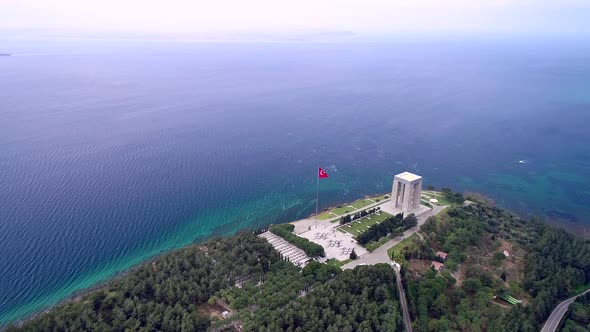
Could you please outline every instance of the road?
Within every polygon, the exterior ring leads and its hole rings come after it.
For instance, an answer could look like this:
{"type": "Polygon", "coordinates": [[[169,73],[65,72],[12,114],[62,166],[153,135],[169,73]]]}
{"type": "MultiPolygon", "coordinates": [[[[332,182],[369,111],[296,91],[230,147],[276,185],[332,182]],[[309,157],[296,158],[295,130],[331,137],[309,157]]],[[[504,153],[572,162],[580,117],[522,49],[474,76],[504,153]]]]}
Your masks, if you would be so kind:
{"type": "Polygon", "coordinates": [[[557,305],[557,306],[553,311],[548,319],[545,323],[541,331],[542,332],[552,332],[556,331],[559,325],[562,320],[564,315],[567,311],[571,303],[573,303],[577,297],[586,293],[590,291],[590,290],[586,290],[586,291],[580,294],[570,298],[564,301],[557,305]]]}
{"type": "MultiPolygon", "coordinates": [[[[404,323],[407,332],[412,332],[412,324],[402,283],[401,275],[399,270],[396,265],[392,263],[387,253],[388,249],[396,245],[409,236],[418,232],[420,228],[425,222],[428,217],[438,214],[449,206],[438,206],[434,205],[432,209],[418,216],[417,226],[405,231],[403,235],[390,240],[372,252],[363,255],[358,259],[351,262],[343,266],[342,269],[351,269],[361,264],[366,265],[371,265],[379,263],[388,263],[392,265],[396,274],[397,287],[399,292],[400,302],[402,309],[404,323]]],[[[331,220],[339,219],[341,217],[337,217],[325,220],[306,219],[291,223],[295,226],[294,233],[300,234],[308,231],[317,225],[322,227],[333,228],[340,226],[338,223],[330,223],[331,220]]],[[[351,212],[350,215],[390,201],[389,199],[373,204],[369,205],[351,212]]],[[[422,238],[422,234],[418,235],[422,238]]]]}
{"type": "Polygon", "coordinates": [[[403,288],[401,276],[399,269],[396,264],[391,264],[396,274],[396,278],[397,286],[399,294],[400,302],[402,309],[404,323],[407,332],[412,332],[412,322],[410,317],[404,290],[403,288]]]}

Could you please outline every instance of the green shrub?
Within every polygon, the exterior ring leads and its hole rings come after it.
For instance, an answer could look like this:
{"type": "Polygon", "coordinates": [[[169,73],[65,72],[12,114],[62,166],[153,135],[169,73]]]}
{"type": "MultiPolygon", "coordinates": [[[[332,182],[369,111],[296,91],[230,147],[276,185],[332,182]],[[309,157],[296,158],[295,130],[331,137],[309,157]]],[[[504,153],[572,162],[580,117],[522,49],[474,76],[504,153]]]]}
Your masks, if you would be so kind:
{"type": "Polygon", "coordinates": [[[501,261],[499,260],[504,260],[506,258],[504,254],[501,252],[495,252],[494,255],[494,259],[498,260],[501,261]]]}
{"type": "Polygon", "coordinates": [[[281,237],[290,243],[303,250],[308,256],[315,257],[324,257],[325,253],[324,248],[320,245],[298,236],[292,233],[294,229],[294,225],[288,224],[280,224],[272,226],[269,230],[274,234],[281,237]]]}

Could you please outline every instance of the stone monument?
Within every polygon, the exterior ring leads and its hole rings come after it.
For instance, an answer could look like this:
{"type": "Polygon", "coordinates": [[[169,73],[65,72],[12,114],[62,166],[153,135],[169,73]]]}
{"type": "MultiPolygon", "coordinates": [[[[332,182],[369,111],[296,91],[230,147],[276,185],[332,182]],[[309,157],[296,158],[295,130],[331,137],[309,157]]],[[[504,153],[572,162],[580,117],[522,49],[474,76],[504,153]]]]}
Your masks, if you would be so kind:
{"type": "Polygon", "coordinates": [[[422,185],[422,177],[409,172],[404,172],[394,176],[392,192],[392,200],[393,208],[405,213],[409,213],[420,208],[422,185]]]}

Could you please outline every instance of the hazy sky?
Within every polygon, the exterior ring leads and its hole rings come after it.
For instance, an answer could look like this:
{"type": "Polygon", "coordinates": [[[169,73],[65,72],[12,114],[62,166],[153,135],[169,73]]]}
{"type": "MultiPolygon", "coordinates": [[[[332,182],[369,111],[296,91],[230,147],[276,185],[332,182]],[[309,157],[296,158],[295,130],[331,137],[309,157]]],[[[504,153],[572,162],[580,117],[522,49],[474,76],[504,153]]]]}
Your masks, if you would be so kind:
{"type": "Polygon", "coordinates": [[[550,33],[587,34],[590,29],[590,0],[356,0],[212,0],[208,1],[198,0],[0,0],[0,28],[32,28],[114,30],[173,33],[232,31],[344,30],[360,33],[406,32],[467,33],[550,33]]]}

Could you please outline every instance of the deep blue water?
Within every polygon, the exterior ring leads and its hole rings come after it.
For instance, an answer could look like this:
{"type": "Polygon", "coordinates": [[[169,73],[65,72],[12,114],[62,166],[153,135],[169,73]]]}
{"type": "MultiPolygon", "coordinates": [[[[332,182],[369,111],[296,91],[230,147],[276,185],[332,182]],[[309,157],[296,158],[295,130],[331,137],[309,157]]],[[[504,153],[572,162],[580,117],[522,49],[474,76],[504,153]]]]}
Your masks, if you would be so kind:
{"type": "Polygon", "coordinates": [[[424,176],[427,185],[482,192],[518,212],[558,217],[557,222],[583,233],[590,224],[590,148],[590,55],[588,43],[491,41],[487,42],[289,43],[210,43],[34,42],[6,39],[0,51],[18,54],[0,58],[0,311],[0,325],[47,306],[158,253],[209,236],[304,217],[314,211],[316,165],[324,165],[331,177],[321,183],[320,206],[325,207],[364,196],[389,191],[393,175],[406,169],[424,176]]]}

